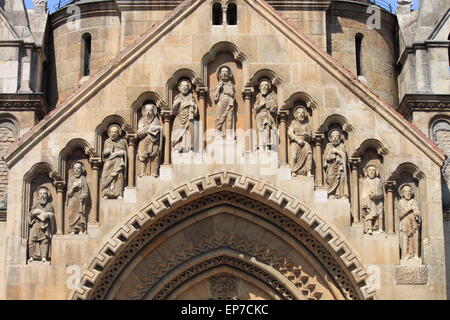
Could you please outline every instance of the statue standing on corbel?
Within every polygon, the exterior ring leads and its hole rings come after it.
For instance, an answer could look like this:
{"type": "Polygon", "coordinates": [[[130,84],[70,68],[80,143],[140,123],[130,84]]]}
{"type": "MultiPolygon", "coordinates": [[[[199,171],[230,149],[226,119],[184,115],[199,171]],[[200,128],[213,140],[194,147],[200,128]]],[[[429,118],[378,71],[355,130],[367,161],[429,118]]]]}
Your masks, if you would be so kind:
{"type": "Polygon", "coordinates": [[[190,80],[186,79],[181,79],[178,85],[179,94],[174,98],[173,105],[173,109],[174,119],[173,124],[172,143],[174,152],[188,152],[192,150],[194,146],[192,144],[193,139],[192,138],[194,122],[198,117],[198,107],[192,92],[192,84],[190,80]]]}
{"type": "Polygon", "coordinates": [[[362,216],[364,224],[364,233],[371,235],[375,231],[382,231],[383,207],[383,200],[384,196],[381,182],[379,177],[377,168],[373,165],[368,165],[364,171],[365,177],[362,188],[361,202],[362,216]]]}
{"type": "Polygon", "coordinates": [[[258,148],[261,150],[270,149],[270,146],[274,143],[273,136],[277,129],[277,123],[276,118],[278,107],[275,94],[272,90],[270,78],[262,78],[259,82],[259,88],[260,92],[257,95],[254,107],[256,116],[256,125],[258,132],[258,148]]]}
{"type": "Polygon", "coordinates": [[[399,192],[401,198],[398,202],[398,213],[400,220],[400,238],[401,260],[419,260],[419,254],[420,232],[422,220],[420,211],[417,202],[414,197],[414,192],[410,184],[406,184],[400,187],[399,192]]]}
{"type": "Polygon", "coordinates": [[[325,179],[328,189],[328,194],[330,199],[348,198],[349,191],[348,190],[348,166],[346,149],[343,141],[343,137],[341,131],[337,129],[332,129],[329,133],[328,137],[330,142],[327,145],[325,149],[324,156],[325,179]]]}
{"type": "Polygon", "coordinates": [[[123,199],[123,195],[125,180],[125,174],[127,166],[127,145],[126,141],[122,136],[122,130],[120,126],[116,124],[113,124],[108,127],[107,133],[109,138],[105,141],[103,151],[104,162],[100,186],[103,199],[123,199]]]}
{"type": "Polygon", "coordinates": [[[86,202],[89,195],[89,190],[86,178],[84,165],[80,162],[75,162],[72,166],[73,172],[73,176],[69,180],[67,194],[67,209],[69,229],[69,234],[86,234],[86,202]]]}
{"type": "Polygon", "coordinates": [[[308,117],[307,110],[302,106],[295,107],[293,112],[294,118],[289,127],[288,132],[288,136],[290,143],[290,160],[289,158],[291,171],[293,176],[301,175],[304,176],[311,176],[312,168],[312,149],[310,143],[312,135],[311,129],[308,122],[308,117]]]}
{"type": "Polygon", "coordinates": [[[28,244],[29,259],[28,262],[39,260],[45,262],[49,260],[49,248],[51,244],[51,240],[53,235],[56,231],[55,213],[54,208],[51,202],[51,196],[49,190],[45,187],[40,187],[37,192],[37,200],[33,205],[29,213],[28,218],[29,231],[28,244]]]}
{"type": "Polygon", "coordinates": [[[235,119],[235,89],[234,85],[232,81],[232,73],[231,69],[227,66],[221,66],[218,71],[217,77],[219,82],[215,90],[214,97],[214,101],[216,105],[216,113],[215,128],[217,133],[220,137],[224,138],[229,134],[234,131],[235,119]]]}
{"type": "Polygon", "coordinates": [[[158,116],[158,111],[155,105],[150,103],[143,106],[142,109],[142,117],[139,121],[137,134],[139,139],[138,150],[138,158],[140,163],[139,170],[139,176],[141,177],[147,175],[158,177],[159,175],[160,157],[162,141],[162,133],[161,135],[162,128],[160,120],[158,116]]]}

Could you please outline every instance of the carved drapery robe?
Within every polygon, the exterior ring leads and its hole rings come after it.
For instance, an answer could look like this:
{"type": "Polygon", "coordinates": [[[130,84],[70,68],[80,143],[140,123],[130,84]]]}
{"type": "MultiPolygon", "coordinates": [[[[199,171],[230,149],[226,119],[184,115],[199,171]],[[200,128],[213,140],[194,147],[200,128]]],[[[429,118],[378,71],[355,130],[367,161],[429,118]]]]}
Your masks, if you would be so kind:
{"type": "Polygon", "coordinates": [[[28,216],[29,231],[28,244],[29,256],[35,260],[38,260],[43,258],[48,259],[49,257],[49,248],[51,239],[56,230],[55,213],[53,205],[49,202],[44,206],[40,203],[36,202],[31,209],[28,216]]]}
{"type": "Polygon", "coordinates": [[[123,196],[124,184],[127,161],[127,144],[124,138],[120,138],[116,141],[113,141],[110,137],[105,141],[103,155],[106,159],[103,166],[101,181],[101,187],[102,197],[105,197],[115,199],[123,196]]]}
{"type": "Polygon", "coordinates": [[[173,150],[181,152],[186,151],[190,151],[192,147],[192,138],[194,121],[198,116],[198,107],[196,102],[192,93],[185,95],[179,93],[175,98],[173,104],[173,112],[175,116],[173,123],[173,129],[172,140],[173,150]]]}
{"type": "Polygon", "coordinates": [[[328,192],[329,196],[337,198],[348,197],[349,192],[348,191],[347,164],[347,158],[346,149],[343,143],[341,143],[337,146],[335,146],[331,143],[328,143],[325,149],[324,156],[324,166],[326,174],[325,178],[328,188],[328,192]]]}
{"type": "Polygon", "coordinates": [[[234,112],[235,94],[235,90],[234,85],[232,81],[223,82],[223,84],[221,87],[218,86],[215,91],[214,100],[216,104],[216,114],[215,127],[216,131],[221,132],[223,137],[225,136],[226,130],[234,129],[234,112]]]}
{"type": "Polygon", "coordinates": [[[266,95],[259,93],[256,98],[255,105],[255,110],[256,116],[255,118],[259,136],[259,146],[262,147],[273,144],[274,143],[272,135],[273,131],[277,129],[276,113],[278,108],[275,93],[271,92],[266,95]]]}
{"type": "Polygon", "coordinates": [[[372,224],[371,226],[373,230],[382,230],[383,204],[383,198],[384,198],[382,186],[380,179],[376,177],[372,179],[366,177],[363,182],[362,189],[361,200],[361,204],[362,214],[364,221],[371,220],[372,224]],[[371,192],[373,195],[372,199],[370,199],[371,192]]]}
{"type": "Polygon", "coordinates": [[[401,259],[415,258],[419,258],[419,237],[421,220],[421,216],[419,208],[415,199],[407,200],[403,198],[398,201],[398,212],[400,220],[400,237],[401,259]]]}
{"type": "Polygon", "coordinates": [[[67,212],[68,216],[69,232],[77,232],[86,230],[86,201],[89,194],[89,190],[86,177],[82,175],[78,178],[73,176],[69,181],[69,190],[67,194],[67,212]],[[74,184],[77,187],[73,188],[74,184]]]}
{"type": "Polygon", "coordinates": [[[138,157],[141,165],[145,165],[146,175],[151,175],[156,176],[158,172],[160,160],[161,128],[161,123],[158,117],[156,115],[151,118],[144,117],[139,120],[138,125],[138,130],[137,132],[139,140],[138,149],[138,157]]]}
{"type": "Polygon", "coordinates": [[[312,136],[310,127],[308,123],[302,123],[297,120],[293,120],[288,130],[288,136],[290,143],[290,151],[289,149],[290,157],[290,165],[292,173],[296,175],[307,175],[312,169],[312,149],[310,144],[311,134],[312,136]]]}

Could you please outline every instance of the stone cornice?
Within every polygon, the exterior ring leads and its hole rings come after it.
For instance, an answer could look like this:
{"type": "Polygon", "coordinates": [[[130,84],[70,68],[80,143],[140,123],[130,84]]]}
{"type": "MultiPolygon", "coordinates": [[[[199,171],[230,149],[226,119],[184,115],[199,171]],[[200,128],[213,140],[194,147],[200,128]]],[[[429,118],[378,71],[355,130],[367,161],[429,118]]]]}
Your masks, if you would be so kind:
{"type": "Polygon", "coordinates": [[[288,1],[284,0],[267,0],[265,1],[278,10],[297,10],[306,9],[327,10],[330,6],[332,0],[292,0],[288,1]]]}
{"type": "Polygon", "coordinates": [[[18,93],[14,94],[0,94],[0,111],[25,111],[23,110],[31,111],[35,111],[38,119],[43,119],[48,111],[46,102],[42,93],[27,93],[23,94],[18,93]]]}
{"type": "Polygon", "coordinates": [[[407,119],[411,116],[413,112],[418,111],[450,111],[450,95],[424,94],[406,94],[403,99],[399,106],[398,111],[401,114],[407,119]]]}
{"type": "MultiPolygon", "coordinates": [[[[33,146],[50,133],[69,116],[82,106],[130,65],[195,10],[207,0],[186,0],[158,24],[138,38],[135,43],[123,51],[100,71],[91,77],[78,89],[71,95],[57,105],[56,109],[51,112],[45,120],[39,123],[19,141],[11,146],[5,160],[10,168],[28,152],[33,146]]],[[[417,128],[407,121],[387,103],[373,92],[339,62],[328,54],[313,41],[292,26],[270,5],[264,0],[243,0],[282,34],[312,59],[340,83],[389,123],[394,128],[416,146],[434,162],[440,167],[446,157],[443,152],[417,128]]]]}

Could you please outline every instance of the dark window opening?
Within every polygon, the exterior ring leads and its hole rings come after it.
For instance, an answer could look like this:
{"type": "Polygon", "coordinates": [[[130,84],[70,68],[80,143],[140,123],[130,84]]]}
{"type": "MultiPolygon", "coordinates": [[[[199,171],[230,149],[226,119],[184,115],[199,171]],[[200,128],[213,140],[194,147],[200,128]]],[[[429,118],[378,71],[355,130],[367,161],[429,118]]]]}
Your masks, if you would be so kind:
{"type": "Polygon", "coordinates": [[[216,3],[213,4],[212,9],[212,21],[213,25],[222,25],[222,8],[221,4],[216,2],[216,3]]]}
{"type": "Polygon", "coordinates": [[[362,44],[364,37],[362,34],[358,34],[355,36],[355,40],[356,58],[356,64],[357,76],[363,76],[362,59],[362,44]]]}
{"type": "Polygon", "coordinates": [[[227,24],[230,25],[237,25],[237,7],[235,3],[229,3],[227,9],[227,24]]]}
{"type": "Polygon", "coordinates": [[[83,76],[88,76],[90,75],[91,51],[91,35],[89,34],[84,34],[82,37],[84,44],[84,51],[83,70],[83,76]]]}

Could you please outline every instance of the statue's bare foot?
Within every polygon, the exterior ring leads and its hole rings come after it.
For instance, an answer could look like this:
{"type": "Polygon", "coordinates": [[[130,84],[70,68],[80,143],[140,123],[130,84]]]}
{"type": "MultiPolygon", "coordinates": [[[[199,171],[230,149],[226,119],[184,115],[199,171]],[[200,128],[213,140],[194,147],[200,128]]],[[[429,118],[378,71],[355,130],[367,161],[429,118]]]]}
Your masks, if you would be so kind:
{"type": "Polygon", "coordinates": [[[124,198],[122,196],[118,196],[117,198],[118,200],[122,200],[124,198]]]}
{"type": "Polygon", "coordinates": [[[34,260],[33,256],[32,258],[31,256],[28,260],[28,263],[35,261],[34,260]]]}
{"type": "Polygon", "coordinates": [[[47,262],[47,260],[44,256],[42,259],[42,262],[47,262]]]}

